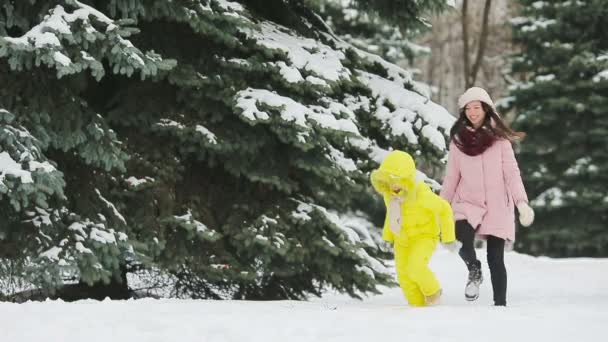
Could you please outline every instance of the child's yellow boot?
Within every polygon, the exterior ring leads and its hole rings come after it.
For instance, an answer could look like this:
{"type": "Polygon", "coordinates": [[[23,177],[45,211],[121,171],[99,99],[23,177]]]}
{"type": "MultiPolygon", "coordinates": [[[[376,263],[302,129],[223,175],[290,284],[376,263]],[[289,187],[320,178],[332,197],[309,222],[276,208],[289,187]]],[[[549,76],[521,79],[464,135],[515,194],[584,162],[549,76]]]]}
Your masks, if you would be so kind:
{"type": "Polygon", "coordinates": [[[442,294],[442,289],[439,289],[436,293],[429,296],[425,296],[425,302],[427,306],[430,306],[439,304],[440,298],[442,294]]]}

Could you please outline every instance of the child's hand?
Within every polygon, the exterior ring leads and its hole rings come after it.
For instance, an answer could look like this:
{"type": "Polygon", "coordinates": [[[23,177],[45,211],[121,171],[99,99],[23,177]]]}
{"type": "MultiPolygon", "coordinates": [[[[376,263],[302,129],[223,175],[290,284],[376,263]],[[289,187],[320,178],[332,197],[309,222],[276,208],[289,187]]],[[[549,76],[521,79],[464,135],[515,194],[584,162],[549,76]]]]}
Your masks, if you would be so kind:
{"type": "Polygon", "coordinates": [[[453,253],[458,253],[460,250],[462,246],[462,244],[460,241],[456,240],[452,241],[454,242],[444,243],[442,243],[443,247],[447,249],[449,251],[453,253]]]}

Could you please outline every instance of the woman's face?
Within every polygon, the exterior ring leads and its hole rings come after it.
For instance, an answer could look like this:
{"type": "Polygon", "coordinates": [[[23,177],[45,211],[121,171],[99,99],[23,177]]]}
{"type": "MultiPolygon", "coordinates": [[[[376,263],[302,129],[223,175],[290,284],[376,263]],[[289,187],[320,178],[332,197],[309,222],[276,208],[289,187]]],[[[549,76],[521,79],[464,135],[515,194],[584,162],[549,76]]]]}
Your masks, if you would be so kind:
{"type": "Polygon", "coordinates": [[[472,123],[475,128],[479,128],[483,124],[486,114],[483,109],[482,105],[480,101],[473,101],[468,103],[465,107],[465,113],[468,120],[472,123]]]}

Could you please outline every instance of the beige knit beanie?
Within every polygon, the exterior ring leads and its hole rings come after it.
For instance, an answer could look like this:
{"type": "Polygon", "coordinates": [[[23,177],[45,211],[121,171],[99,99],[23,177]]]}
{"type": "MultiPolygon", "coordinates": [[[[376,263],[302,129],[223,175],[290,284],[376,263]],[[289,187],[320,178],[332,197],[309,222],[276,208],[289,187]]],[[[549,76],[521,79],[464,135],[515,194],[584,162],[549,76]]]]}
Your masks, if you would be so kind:
{"type": "Polygon", "coordinates": [[[487,92],[483,88],[477,87],[471,87],[464,92],[458,99],[458,105],[459,109],[464,108],[469,102],[476,101],[480,101],[485,103],[489,105],[495,109],[494,103],[487,92]]]}

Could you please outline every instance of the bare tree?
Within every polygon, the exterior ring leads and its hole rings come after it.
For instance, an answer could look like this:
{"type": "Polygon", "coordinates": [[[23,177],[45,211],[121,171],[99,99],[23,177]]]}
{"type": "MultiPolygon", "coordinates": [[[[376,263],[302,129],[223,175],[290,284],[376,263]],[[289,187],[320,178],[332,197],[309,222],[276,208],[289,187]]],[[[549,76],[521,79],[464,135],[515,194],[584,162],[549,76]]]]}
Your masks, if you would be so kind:
{"type": "Polygon", "coordinates": [[[483,17],[481,25],[481,30],[479,34],[479,41],[476,58],[474,64],[470,67],[469,44],[469,37],[468,26],[469,22],[468,15],[468,0],[463,0],[461,18],[462,26],[462,30],[464,66],[464,70],[465,88],[469,88],[474,84],[484,56],[488,35],[488,23],[491,4],[491,0],[486,0],[483,13],[483,17]]]}
{"type": "Polygon", "coordinates": [[[412,66],[420,70],[420,79],[433,87],[433,100],[447,108],[452,114],[457,112],[456,99],[469,86],[478,85],[487,89],[496,101],[507,94],[507,80],[505,76],[509,63],[506,57],[512,53],[514,49],[511,39],[511,29],[509,24],[509,19],[514,11],[514,3],[508,0],[480,1],[467,1],[461,0],[455,9],[443,13],[430,19],[432,26],[432,31],[418,39],[416,43],[430,48],[431,52],[428,56],[415,58],[412,66]]]}

